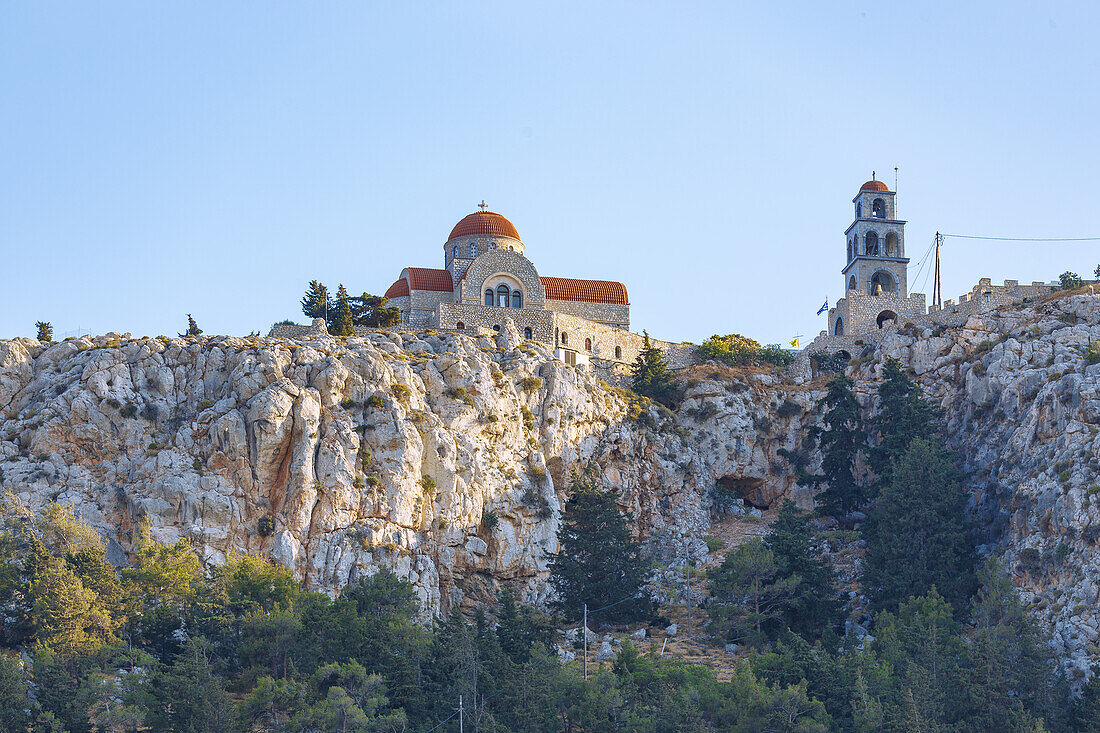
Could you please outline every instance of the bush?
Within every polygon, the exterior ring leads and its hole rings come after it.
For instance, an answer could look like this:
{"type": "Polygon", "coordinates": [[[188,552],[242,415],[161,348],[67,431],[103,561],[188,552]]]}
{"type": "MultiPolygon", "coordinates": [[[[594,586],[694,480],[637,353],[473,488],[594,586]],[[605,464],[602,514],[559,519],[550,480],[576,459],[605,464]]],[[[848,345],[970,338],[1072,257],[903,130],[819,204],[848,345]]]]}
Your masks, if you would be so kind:
{"type": "Polygon", "coordinates": [[[777,409],[777,415],[782,418],[789,418],[802,413],[802,407],[792,400],[786,399],[777,409]]]}
{"type": "Polygon", "coordinates": [[[528,476],[532,481],[537,483],[543,481],[546,477],[546,471],[540,466],[532,465],[527,467],[526,472],[528,476]]]}
{"type": "Polygon", "coordinates": [[[204,463],[202,459],[198,457],[193,459],[192,468],[200,475],[202,475],[204,470],[204,463]]]}
{"type": "Polygon", "coordinates": [[[391,391],[395,397],[402,402],[407,402],[411,395],[411,391],[409,387],[403,384],[397,383],[392,386],[391,391]]]}
{"type": "Polygon", "coordinates": [[[421,488],[427,493],[430,493],[435,491],[437,485],[435,479],[429,476],[424,476],[420,481],[421,488]]]}
{"type": "Polygon", "coordinates": [[[43,342],[52,342],[53,338],[52,339],[53,329],[51,323],[43,321],[37,321],[35,325],[37,330],[37,340],[43,342]]]}
{"type": "Polygon", "coordinates": [[[499,518],[496,512],[492,510],[483,510],[481,521],[481,527],[487,532],[493,532],[499,524],[499,518]]]}
{"type": "Polygon", "coordinates": [[[216,401],[210,400],[202,400],[197,404],[197,408],[200,412],[204,410],[208,409],[214,405],[216,401]]]}
{"type": "Polygon", "coordinates": [[[1060,286],[1062,290],[1073,290],[1082,287],[1082,280],[1078,274],[1070,271],[1066,271],[1059,276],[1060,286]]]}
{"type": "Polygon", "coordinates": [[[384,399],[378,395],[373,395],[366,399],[365,403],[365,407],[378,409],[384,407],[385,405],[384,399]]]}
{"type": "Polygon", "coordinates": [[[1100,363],[1100,342],[1094,342],[1089,344],[1086,353],[1086,360],[1087,364],[1092,365],[1100,363]]]}
{"type": "Polygon", "coordinates": [[[543,380],[538,377],[531,375],[527,375],[519,380],[518,385],[524,392],[532,392],[536,391],[542,387],[543,380]]]}
{"type": "Polygon", "coordinates": [[[826,354],[818,351],[810,356],[811,363],[814,365],[819,373],[836,373],[844,371],[850,359],[846,358],[842,352],[835,352],[832,354],[826,354]]]}
{"type": "Polygon", "coordinates": [[[1055,549],[1054,556],[1058,563],[1063,563],[1071,551],[1069,546],[1064,542],[1060,542],[1055,549]]]}
{"type": "Polygon", "coordinates": [[[257,523],[257,531],[261,536],[266,537],[271,535],[275,528],[275,522],[267,515],[260,517],[257,523]]]}
{"type": "Polygon", "coordinates": [[[120,415],[127,418],[131,418],[137,415],[138,409],[136,406],[128,402],[125,406],[120,409],[120,415]]]}
{"type": "Polygon", "coordinates": [[[376,475],[372,475],[365,476],[365,481],[366,485],[372,489],[376,489],[380,487],[382,482],[380,478],[376,475]]]}
{"type": "Polygon", "coordinates": [[[712,535],[707,535],[703,537],[709,552],[715,552],[722,548],[725,544],[719,539],[712,535]]]}
{"type": "Polygon", "coordinates": [[[696,355],[703,361],[712,360],[721,362],[732,366],[769,364],[780,367],[786,367],[795,360],[795,355],[776,344],[762,346],[755,340],[736,334],[729,334],[724,336],[714,335],[696,349],[696,355]]]}
{"type": "Polygon", "coordinates": [[[345,397],[339,403],[341,408],[348,410],[358,406],[359,403],[349,397],[345,397]]]}

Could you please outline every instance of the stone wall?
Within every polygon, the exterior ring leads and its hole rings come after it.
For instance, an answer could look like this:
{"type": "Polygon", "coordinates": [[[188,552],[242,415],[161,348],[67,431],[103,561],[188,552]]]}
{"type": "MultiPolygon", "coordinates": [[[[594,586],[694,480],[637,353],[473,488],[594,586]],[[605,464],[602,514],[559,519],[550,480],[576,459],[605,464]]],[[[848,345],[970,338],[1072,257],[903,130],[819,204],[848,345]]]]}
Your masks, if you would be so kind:
{"type": "MultiPolygon", "coordinates": [[[[644,347],[644,336],[583,318],[555,312],[553,319],[555,346],[567,348],[590,355],[593,359],[612,363],[631,364],[644,347]],[[586,339],[591,340],[591,349],[586,348],[586,339]],[[562,333],[567,334],[567,342],[562,342],[562,333]]],[[[681,368],[695,362],[693,345],[666,342],[651,338],[650,343],[664,352],[671,368],[681,368]]]]}
{"type": "Polygon", "coordinates": [[[561,314],[600,322],[619,329],[628,330],[630,326],[629,305],[609,304],[554,300],[546,300],[544,306],[548,310],[561,314]]]}
{"type": "Polygon", "coordinates": [[[497,325],[503,331],[509,319],[514,323],[518,331],[522,334],[525,328],[532,328],[532,338],[547,344],[552,344],[554,339],[553,314],[545,310],[533,309],[516,309],[500,307],[491,307],[462,303],[458,304],[444,303],[439,306],[437,318],[437,325],[440,329],[455,330],[472,333],[478,328],[494,329],[497,325]],[[464,329],[456,329],[459,322],[464,324],[464,329]]]}
{"type": "Polygon", "coordinates": [[[971,315],[982,313],[1004,306],[1022,302],[1026,299],[1040,297],[1055,291],[1058,287],[1036,281],[1028,285],[1021,285],[1015,280],[1005,280],[1003,285],[993,285],[990,278],[981,278],[968,294],[961,295],[957,300],[945,300],[942,308],[930,307],[926,320],[939,325],[956,325],[963,322],[971,315]]]}
{"type": "Polygon", "coordinates": [[[858,290],[848,290],[845,298],[838,300],[835,307],[830,309],[828,321],[830,334],[835,334],[837,319],[842,318],[844,329],[844,334],[865,332],[879,329],[877,321],[880,314],[890,310],[896,314],[899,325],[907,321],[914,321],[925,315],[925,294],[914,293],[903,299],[895,294],[870,295],[858,290]]]}

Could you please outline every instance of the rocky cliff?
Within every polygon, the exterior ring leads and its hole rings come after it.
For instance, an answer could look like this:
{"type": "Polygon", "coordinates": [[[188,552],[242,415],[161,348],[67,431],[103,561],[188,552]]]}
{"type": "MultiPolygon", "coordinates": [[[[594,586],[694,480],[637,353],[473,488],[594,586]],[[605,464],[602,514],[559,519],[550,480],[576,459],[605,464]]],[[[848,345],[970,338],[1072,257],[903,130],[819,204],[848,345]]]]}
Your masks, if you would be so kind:
{"type": "MultiPolygon", "coordinates": [[[[189,536],[204,559],[216,563],[229,552],[259,552],[293,569],[310,586],[331,591],[384,565],[411,579],[429,608],[482,599],[506,581],[534,600],[545,597],[545,575],[571,470],[593,462],[659,560],[704,555],[714,489],[743,498],[750,514],[789,496],[808,508],[813,502],[778,451],[796,447],[825,381],[704,366],[684,373],[685,399],[675,415],[554,360],[546,348],[507,332],[492,340],[446,334],[393,332],[366,337],[139,339],[114,334],[43,344],[27,338],[0,342],[0,482],[31,506],[53,499],[72,505],[111,540],[112,561],[125,564],[137,522],[147,518],[162,542],[189,536]]],[[[890,355],[907,363],[946,410],[948,434],[968,458],[973,477],[972,508],[989,549],[1003,551],[1035,613],[1055,630],[1062,654],[1074,669],[1096,656],[1100,518],[1100,365],[1088,365],[1087,344],[1100,340],[1100,297],[1074,296],[999,310],[956,328],[893,333],[858,355],[849,370],[869,407],[881,361],[890,355]]]]}

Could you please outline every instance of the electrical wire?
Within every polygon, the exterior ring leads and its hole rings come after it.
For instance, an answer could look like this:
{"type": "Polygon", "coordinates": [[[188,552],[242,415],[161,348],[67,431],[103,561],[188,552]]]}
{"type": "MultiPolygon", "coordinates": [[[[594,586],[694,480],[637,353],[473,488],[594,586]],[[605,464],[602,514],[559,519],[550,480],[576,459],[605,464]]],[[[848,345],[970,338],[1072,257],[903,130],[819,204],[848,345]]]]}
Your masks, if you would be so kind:
{"type": "Polygon", "coordinates": [[[1031,242],[1073,242],[1100,241],[1100,237],[1075,237],[1053,238],[1036,238],[1014,237],[980,236],[974,235],[945,234],[941,236],[966,239],[981,240],[1008,241],[1031,242]]]}

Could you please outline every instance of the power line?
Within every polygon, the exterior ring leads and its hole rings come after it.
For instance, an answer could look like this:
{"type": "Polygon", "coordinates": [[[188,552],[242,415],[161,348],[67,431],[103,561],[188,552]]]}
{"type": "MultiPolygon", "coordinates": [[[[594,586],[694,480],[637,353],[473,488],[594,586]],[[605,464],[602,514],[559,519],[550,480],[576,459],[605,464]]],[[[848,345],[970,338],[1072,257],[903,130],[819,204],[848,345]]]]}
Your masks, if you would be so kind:
{"type": "Polygon", "coordinates": [[[944,234],[943,237],[949,237],[978,240],[1013,241],[1026,242],[1073,242],[1100,241],[1100,237],[1073,237],[1051,238],[1015,237],[982,236],[972,235],[944,234]]]}

